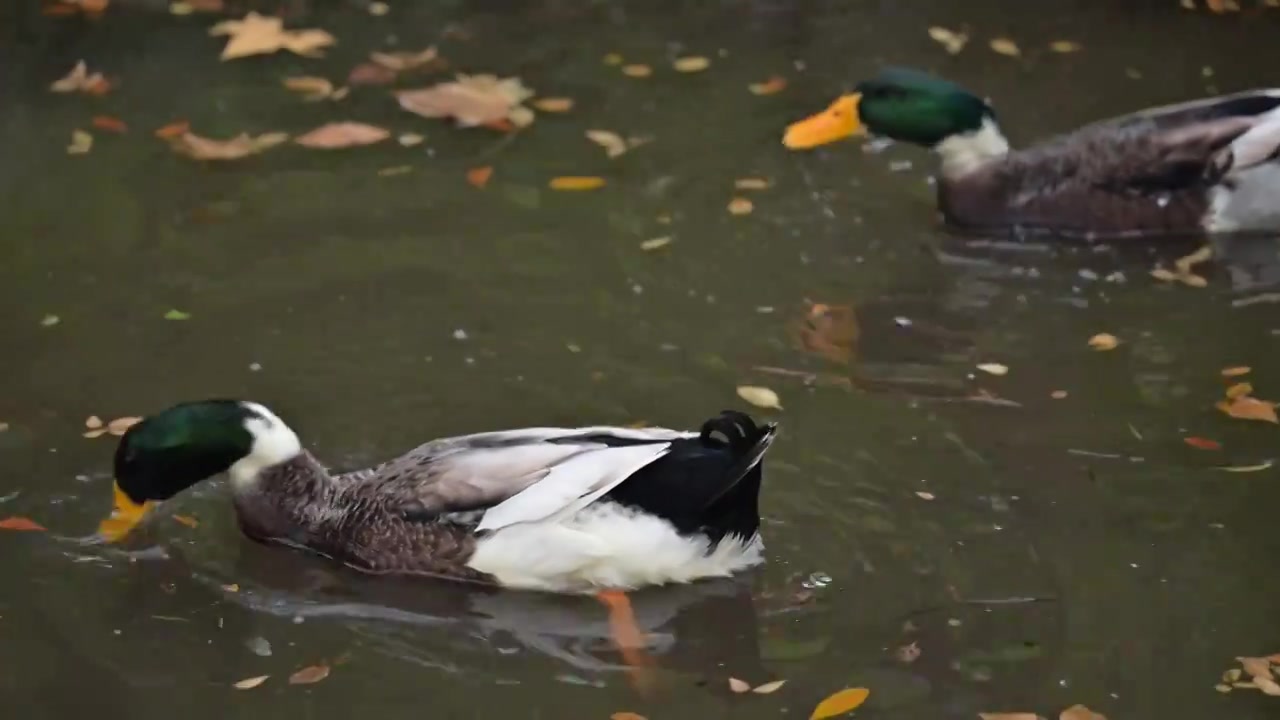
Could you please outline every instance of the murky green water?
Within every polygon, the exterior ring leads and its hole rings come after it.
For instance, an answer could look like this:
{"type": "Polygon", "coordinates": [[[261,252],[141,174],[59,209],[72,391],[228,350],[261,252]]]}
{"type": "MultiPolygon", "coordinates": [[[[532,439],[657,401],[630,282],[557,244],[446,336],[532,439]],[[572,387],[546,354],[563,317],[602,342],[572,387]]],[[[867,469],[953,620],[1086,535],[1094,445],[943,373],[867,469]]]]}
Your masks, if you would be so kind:
{"type": "Polygon", "coordinates": [[[962,243],[935,230],[926,155],[905,146],[869,154],[853,144],[805,155],[784,152],[779,131],[885,61],[927,66],[991,95],[1016,143],[1137,107],[1273,83],[1279,14],[1214,18],[1180,11],[1176,2],[565,2],[398,2],[384,19],[343,3],[288,2],[291,23],[331,29],[341,42],[323,61],[281,56],[219,64],[208,15],[181,18],[121,0],[101,22],[42,17],[32,1],[0,8],[0,212],[0,324],[6,338],[0,416],[0,516],[31,516],[50,533],[0,533],[0,700],[24,718],[429,717],[603,718],[624,709],[656,718],[805,717],[820,697],[849,684],[872,688],[864,718],[975,718],[978,711],[1033,710],[1049,716],[1078,701],[1115,718],[1271,718],[1277,699],[1212,689],[1235,655],[1276,653],[1277,470],[1232,475],[1214,466],[1258,464],[1280,453],[1276,427],[1227,419],[1215,410],[1224,365],[1252,365],[1259,396],[1280,397],[1280,315],[1257,295],[1276,290],[1279,251],[1273,242],[1232,243],[1204,289],[1169,286],[1147,278],[1153,255],[962,243]],[[766,472],[768,566],[750,578],[641,593],[633,599],[660,669],[660,691],[638,697],[608,641],[605,608],[591,601],[371,580],[241,538],[217,484],[183,497],[169,511],[197,518],[196,529],[164,518],[125,550],[79,545],[108,505],[112,438],[82,439],[84,417],[146,414],[179,399],[223,394],[265,402],[291,422],[321,457],[343,468],[373,462],[433,436],[528,424],[651,422],[686,427],[729,405],[740,383],[767,384],[782,395],[784,432],[766,472]],[[342,76],[371,49],[435,44],[457,69],[516,74],[541,93],[576,98],[572,114],[544,117],[514,140],[415,118],[374,87],[336,104],[304,104],[277,86],[288,74],[342,76]],[[181,117],[204,135],[307,129],[328,120],[355,119],[428,135],[427,143],[328,153],[287,148],[239,163],[207,167],[172,155],[149,131],[181,117]],[[813,303],[855,307],[857,333],[845,363],[822,355],[798,326],[813,303]],[[709,72],[631,80],[600,62],[609,51],[660,67],[682,51],[713,56],[709,72]],[[106,98],[53,96],[45,88],[82,57],[121,82],[106,98]],[[99,113],[125,119],[127,135],[100,133],[90,155],[66,156],[69,133],[99,113]],[[655,138],[617,161],[581,138],[588,127],[655,138]],[[748,217],[726,213],[735,177],[770,177],[748,217]],[[596,193],[552,194],[545,180],[560,174],[604,175],[610,186],[596,193]],[[925,35],[930,24],[973,29],[971,47],[950,58],[925,35]],[[726,677],[790,682],[774,696],[731,696],[726,677]],[[316,662],[335,663],[331,677],[312,687],[288,687],[288,673],[316,662]],[[745,87],[777,73],[792,80],[785,93],[755,98],[745,87]],[[1025,48],[1020,61],[984,49],[992,36],[1009,35],[1025,48]],[[1115,352],[1090,352],[1085,340],[1104,331],[1125,341],[1115,352]],[[496,167],[486,191],[463,182],[468,167],[496,167]],[[1083,52],[1062,57],[1042,49],[1057,38],[1082,42],[1083,52]],[[254,691],[232,691],[230,682],[265,673],[273,677],[254,691]],[[1221,452],[1186,447],[1185,434],[1222,442],[1221,452]],[[923,655],[903,665],[892,651],[914,640],[923,655]],[[975,371],[981,361],[1010,366],[1004,378],[975,371]],[[674,242],[651,253],[640,242],[667,234],[674,242]],[[172,307],[192,314],[186,322],[162,319],[172,307]],[[384,178],[378,169],[401,165],[413,172],[384,178]]]}

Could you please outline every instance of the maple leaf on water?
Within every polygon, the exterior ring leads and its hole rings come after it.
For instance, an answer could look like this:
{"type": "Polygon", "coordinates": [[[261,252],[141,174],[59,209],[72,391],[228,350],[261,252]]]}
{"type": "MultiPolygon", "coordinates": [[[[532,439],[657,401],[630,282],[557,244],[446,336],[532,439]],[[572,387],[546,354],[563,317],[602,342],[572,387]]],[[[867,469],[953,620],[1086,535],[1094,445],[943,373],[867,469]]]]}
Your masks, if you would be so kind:
{"type": "Polygon", "coordinates": [[[424,89],[400,91],[396,95],[401,107],[410,112],[429,118],[452,117],[460,126],[471,127],[507,120],[517,127],[527,126],[533,119],[533,112],[522,104],[535,93],[523,85],[519,78],[499,78],[493,75],[471,75],[459,74],[456,80],[442,83],[424,89]]]}
{"type": "Polygon", "coordinates": [[[254,136],[244,133],[227,140],[217,140],[200,136],[188,131],[179,136],[167,139],[174,152],[199,160],[234,160],[257,154],[288,140],[289,136],[284,133],[270,133],[254,136]]]}
{"type": "Polygon", "coordinates": [[[223,61],[249,56],[275,53],[283,49],[307,57],[319,57],[321,49],[336,44],[336,39],[326,31],[317,29],[297,30],[284,30],[282,18],[261,15],[251,11],[244,19],[223,21],[210,28],[209,35],[230,37],[220,56],[223,61]]]}

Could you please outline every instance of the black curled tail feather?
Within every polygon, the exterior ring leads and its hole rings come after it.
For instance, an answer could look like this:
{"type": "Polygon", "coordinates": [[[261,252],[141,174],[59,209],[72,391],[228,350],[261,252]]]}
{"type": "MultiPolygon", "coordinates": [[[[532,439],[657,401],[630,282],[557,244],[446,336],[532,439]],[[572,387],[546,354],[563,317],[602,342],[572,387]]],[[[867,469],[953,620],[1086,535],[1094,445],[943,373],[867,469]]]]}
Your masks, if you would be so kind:
{"type": "Polygon", "coordinates": [[[730,451],[735,457],[735,461],[725,474],[733,480],[714,498],[713,502],[733,490],[738,482],[744,478],[756,468],[771,445],[777,433],[776,423],[759,425],[750,416],[738,411],[726,410],[703,423],[700,433],[700,442],[709,445],[723,445],[727,443],[730,451]],[[716,435],[722,435],[726,440],[719,440],[716,435]]]}

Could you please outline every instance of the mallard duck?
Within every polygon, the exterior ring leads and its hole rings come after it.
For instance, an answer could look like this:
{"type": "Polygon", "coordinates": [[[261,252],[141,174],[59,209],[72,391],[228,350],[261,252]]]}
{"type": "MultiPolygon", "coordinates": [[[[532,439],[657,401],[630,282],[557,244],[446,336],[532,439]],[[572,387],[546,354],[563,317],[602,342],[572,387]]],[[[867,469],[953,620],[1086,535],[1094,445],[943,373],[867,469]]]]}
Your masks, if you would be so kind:
{"type": "Polygon", "coordinates": [[[98,529],[105,540],[118,541],[144,519],[151,507],[216,474],[227,473],[240,528],[250,539],[308,550],[369,573],[443,576],[513,588],[578,593],[613,591],[731,574],[762,562],[758,507],[763,457],[776,436],[776,424],[758,425],[745,414],[728,410],[706,421],[698,432],[599,426],[576,428],[537,427],[437,439],[375,467],[334,475],[307,451],[287,424],[260,403],[231,400],[208,400],[175,405],[134,425],[121,437],[114,458],[114,510],[98,529]]]}
{"type": "Polygon", "coordinates": [[[1280,231],[1280,89],[1257,90],[1156,108],[1096,123],[1027,149],[1012,152],[989,104],[957,84],[914,70],[893,68],[857,85],[854,93],[840,97],[824,111],[788,126],[782,142],[790,149],[813,148],[866,131],[935,150],[942,160],[937,187],[939,209],[948,223],[960,229],[983,232],[1035,231],[1094,239],[1215,233],[1280,231]]]}

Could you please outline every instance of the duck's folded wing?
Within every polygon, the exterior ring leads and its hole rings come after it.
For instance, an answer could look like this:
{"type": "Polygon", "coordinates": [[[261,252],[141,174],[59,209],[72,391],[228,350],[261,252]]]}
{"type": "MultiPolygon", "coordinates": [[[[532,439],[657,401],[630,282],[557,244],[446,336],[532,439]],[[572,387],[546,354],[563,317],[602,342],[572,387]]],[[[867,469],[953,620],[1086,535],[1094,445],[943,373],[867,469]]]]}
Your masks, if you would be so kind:
{"type": "Polygon", "coordinates": [[[609,427],[535,428],[470,435],[433,441],[373,470],[364,480],[392,510],[407,517],[426,519],[457,512],[484,511],[480,529],[496,529],[513,523],[543,520],[560,511],[586,506],[636,471],[663,455],[673,440],[697,435],[659,428],[634,429],[609,427]]]}

